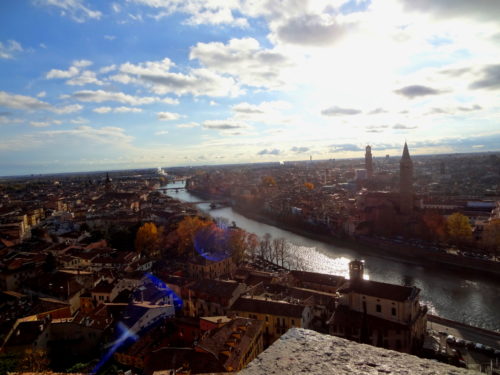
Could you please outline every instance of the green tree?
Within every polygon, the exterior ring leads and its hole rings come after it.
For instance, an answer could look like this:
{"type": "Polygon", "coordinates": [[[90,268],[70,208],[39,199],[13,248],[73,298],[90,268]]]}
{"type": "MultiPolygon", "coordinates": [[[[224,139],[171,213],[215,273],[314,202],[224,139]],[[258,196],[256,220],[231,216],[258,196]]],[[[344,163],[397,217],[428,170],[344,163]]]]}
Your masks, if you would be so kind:
{"type": "Polygon", "coordinates": [[[464,215],[460,213],[456,212],[451,215],[447,218],[446,225],[448,236],[451,242],[458,244],[462,244],[472,239],[472,228],[469,223],[469,219],[464,215]]]}

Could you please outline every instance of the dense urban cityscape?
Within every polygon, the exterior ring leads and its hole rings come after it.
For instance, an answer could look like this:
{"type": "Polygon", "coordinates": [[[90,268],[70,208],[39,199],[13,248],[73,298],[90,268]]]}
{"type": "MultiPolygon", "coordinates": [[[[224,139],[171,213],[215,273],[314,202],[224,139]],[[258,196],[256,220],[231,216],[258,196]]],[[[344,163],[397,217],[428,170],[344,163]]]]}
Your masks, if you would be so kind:
{"type": "MultiPolygon", "coordinates": [[[[289,238],[251,233],[217,213],[227,207],[248,217],[334,246],[329,257],[336,257],[335,247],[362,248],[365,255],[424,267],[429,272],[450,272],[471,280],[484,278],[498,281],[500,240],[500,172],[497,153],[410,157],[410,149],[405,143],[401,158],[387,157],[373,158],[370,146],[366,146],[365,158],[139,170],[2,178],[0,212],[1,362],[4,370],[79,372],[85,373],[127,371],[150,373],[175,370],[177,374],[239,371],[294,326],[477,370],[498,371],[497,362],[500,355],[500,322],[497,315],[489,326],[475,327],[428,308],[417,286],[388,283],[363,274],[371,265],[360,259],[350,259],[340,274],[314,272],[289,238]],[[197,201],[177,199],[183,191],[197,201]]],[[[499,301],[489,301],[497,313],[499,301]]]]}
{"type": "Polygon", "coordinates": [[[0,375],[263,375],[355,375],[500,375],[500,21],[500,0],[0,0],[0,375]]]}

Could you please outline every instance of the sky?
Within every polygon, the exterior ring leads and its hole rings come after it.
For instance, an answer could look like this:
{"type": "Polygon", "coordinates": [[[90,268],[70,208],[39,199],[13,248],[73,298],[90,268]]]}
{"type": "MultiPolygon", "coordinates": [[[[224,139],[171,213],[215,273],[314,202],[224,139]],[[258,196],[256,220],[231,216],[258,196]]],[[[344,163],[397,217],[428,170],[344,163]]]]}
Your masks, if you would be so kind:
{"type": "Polygon", "coordinates": [[[0,0],[0,175],[102,170],[193,165],[362,157],[366,145],[371,145],[374,157],[400,156],[406,139],[412,154],[500,151],[500,0],[242,0],[0,0]]]}

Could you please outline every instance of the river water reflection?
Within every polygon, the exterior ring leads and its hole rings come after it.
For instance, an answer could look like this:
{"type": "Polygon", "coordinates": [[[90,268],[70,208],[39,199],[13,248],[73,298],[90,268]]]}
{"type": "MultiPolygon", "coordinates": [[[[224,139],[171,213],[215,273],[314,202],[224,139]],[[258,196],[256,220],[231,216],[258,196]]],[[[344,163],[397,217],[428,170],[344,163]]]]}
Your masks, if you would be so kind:
{"type": "MultiPolygon", "coordinates": [[[[426,267],[368,255],[364,249],[353,247],[338,246],[310,239],[297,234],[247,218],[237,213],[231,207],[211,210],[208,204],[202,203],[197,206],[202,210],[210,213],[211,217],[224,217],[230,222],[234,221],[239,227],[249,232],[262,236],[266,233],[271,234],[273,238],[283,237],[296,247],[298,255],[302,258],[307,270],[347,276],[348,272],[348,262],[356,257],[365,260],[365,269],[370,279],[390,283],[405,285],[414,285],[421,289],[421,301],[429,306],[430,312],[446,318],[463,322],[475,326],[493,330],[500,331],[500,287],[499,283],[489,279],[479,278],[475,275],[463,275],[459,272],[442,269],[438,267],[426,267]]],[[[177,192],[170,190],[167,195],[182,201],[194,202],[201,201],[199,198],[183,190],[177,192]]],[[[167,185],[169,187],[183,187],[183,183],[179,182],[167,185]]]]}

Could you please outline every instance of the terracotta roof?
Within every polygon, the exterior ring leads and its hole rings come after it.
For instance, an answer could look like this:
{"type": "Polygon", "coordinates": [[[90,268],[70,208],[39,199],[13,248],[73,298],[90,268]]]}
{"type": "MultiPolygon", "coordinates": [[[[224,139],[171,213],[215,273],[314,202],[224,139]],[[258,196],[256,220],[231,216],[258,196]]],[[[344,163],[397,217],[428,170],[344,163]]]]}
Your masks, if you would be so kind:
{"type": "Polygon", "coordinates": [[[340,286],[345,282],[345,278],[342,276],[312,272],[300,271],[291,271],[290,273],[294,278],[299,280],[299,281],[319,284],[331,286],[340,286]]]}
{"type": "Polygon", "coordinates": [[[225,372],[224,368],[216,359],[212,354],[206,353],[198,352],[190,348],[162,348],[152,352],[147,359],[144,374],[149,375],[156,371],[178,369],[183,366],[184,363],[189,363],[192,374],[216,373],[225,372]]]}
{"type": "Polygon", "coordinates": [[[208,294],[216,297],[220,297],[231,298],[238,287],[242,284],[236,282],[205,279],[203,280],[199,280],[190,285],[189,289],[196,293],[203,294],[208,294]]]}
{"type": "Polygon", "coordinates": [[[391,284],[369,280],[354,280],[349,282],[349,286],[338,291],[341,293],[348,293],[352,292],[380,298],[402,302],[407,300],[414,296],[418,295],[420,291],[418,288],[391,284]]]}
{"type": "Polygon", "coordinates": [[[283,316],[301,318],[305,306],[303,305],[292,304],[284,302],[279,302],[259,299],[247,298],[243,297],[238,299],[232,306],[231,310],[237,312],[247,312],[261,314],[267,314],[277,316],[283,316]]]}

